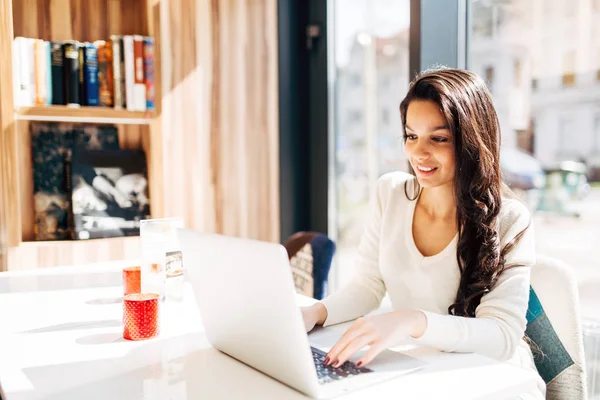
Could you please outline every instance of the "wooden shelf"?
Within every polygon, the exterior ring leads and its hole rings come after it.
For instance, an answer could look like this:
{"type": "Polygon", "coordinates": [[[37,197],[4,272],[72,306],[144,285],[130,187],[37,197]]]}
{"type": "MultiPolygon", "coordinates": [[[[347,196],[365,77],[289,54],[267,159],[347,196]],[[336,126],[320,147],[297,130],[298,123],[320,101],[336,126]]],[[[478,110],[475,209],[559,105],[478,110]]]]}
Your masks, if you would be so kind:
{"type": "Polygon", "coordinates": [[[108,262],[120,260],[130,260],[139,259],[140,253],[140,247],[139,236],[123,237],[100,239],[52,241],[24,241],[17,247],[8,248],[8,259],[12,270],[39,268],[72,265],[80,265],[89,263],[108,262]]]}
{"type": "Polygon", "coordinates": [[[82,240],[62,240],[34,241],[25,241],[21,242],[21,246],[32,248],[41,247],[55,246],[60,247],[66,247],[75,245],[86,246],[86,244],[92,244],[99,241],[111,241],[115,243],[134,244],[138,242],[140,237],[139,236],[126,236],[118,237],[102,238],[98,238],[82,240]]]}
{"type": "Polygon", "coordinates": [[[59,106],[36,106],[34,107],[22,107],[15,110],[15,119],[20,120],[43,121],[95,123],[134,124],[150,124],[154,115],[153,111],[141,112],[132,112],[125,110],[117,110],[112,108],[83,106],[81,107],[59,106]]]}

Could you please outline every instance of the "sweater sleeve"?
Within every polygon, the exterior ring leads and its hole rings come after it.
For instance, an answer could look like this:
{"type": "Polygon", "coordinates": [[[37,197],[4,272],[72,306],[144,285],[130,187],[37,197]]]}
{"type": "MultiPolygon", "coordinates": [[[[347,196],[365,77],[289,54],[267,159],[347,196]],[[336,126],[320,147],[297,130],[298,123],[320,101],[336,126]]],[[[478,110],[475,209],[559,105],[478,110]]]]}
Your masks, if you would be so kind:
{"type": "Polygon", "coordinates": [[[370,203],[367,223],[358,248],[357,273],[349,283],[338,291],[321,301],[327,310],[327,318],[324,324],[326,326],[351,320],[362,316],[379,307],[386,292],[386,288],[379,269],[379,246],[382,214],[385,203],[390,190],[390,178],[385,175],[378,180],[376,193],[370,203]]]}
{"type": "Polygon", "coordinates": [[[516,264],[523,265],[507,269],[501,274],[495,287],[487,294],[482,297],[480,304],[476,309],[474,318],[445,315],[424,311],[427,321],[427,327],[423,335],[414,341],[418,344],[434,347],[446,352],[472,352],[484,355],[500,360],[507,360],[513,356],[526,328],[526,313],[528,306],[530,282],[530,268],[535,262],[535,249],[533,225],[529,225],[530,221],[530,215],[525,205],[516,200],[505,200],[503,214],[500,221],[501,249],[518,234],[528,226],[529,227],[519,242],[506,256],[506,265],[516,264]]]}

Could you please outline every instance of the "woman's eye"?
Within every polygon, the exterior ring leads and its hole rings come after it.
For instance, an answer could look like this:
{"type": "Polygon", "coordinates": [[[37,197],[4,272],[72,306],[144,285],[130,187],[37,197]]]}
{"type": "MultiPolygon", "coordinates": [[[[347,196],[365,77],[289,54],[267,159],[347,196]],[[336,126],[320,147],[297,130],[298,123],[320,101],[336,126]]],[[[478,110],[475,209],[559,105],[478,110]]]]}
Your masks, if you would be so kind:
{"type": "Polygon", "coordinates": [[[444,137],[433,137],[432,140],[439,143],[443,143],[448,142],[448,139],[444,137]]]}
{"type": "Polygon", "coordinates": [[[405,134],[404,136],[405,140],[416,140],[416,135],[410,134],[405,134]]]}

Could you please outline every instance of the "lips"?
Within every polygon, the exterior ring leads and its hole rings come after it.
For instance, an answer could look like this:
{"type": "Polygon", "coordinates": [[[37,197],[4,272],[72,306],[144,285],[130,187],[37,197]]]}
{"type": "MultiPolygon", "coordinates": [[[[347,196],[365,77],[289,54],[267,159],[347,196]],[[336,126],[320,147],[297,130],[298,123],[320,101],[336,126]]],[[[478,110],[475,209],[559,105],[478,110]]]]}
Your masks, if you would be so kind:
{"type": "Polygon", "coordinates": [[[436,172],[438,168],[437,167],[421,166],[415,166],[415,171],[418,176],[424,177],[428,177],[432,175],[436,172]]]}

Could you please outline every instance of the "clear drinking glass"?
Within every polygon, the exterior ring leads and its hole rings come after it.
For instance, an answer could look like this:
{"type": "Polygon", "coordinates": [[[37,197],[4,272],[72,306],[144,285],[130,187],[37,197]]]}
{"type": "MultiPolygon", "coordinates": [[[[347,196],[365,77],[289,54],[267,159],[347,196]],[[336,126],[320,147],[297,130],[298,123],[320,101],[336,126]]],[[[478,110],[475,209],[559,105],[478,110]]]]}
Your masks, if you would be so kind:
{"type": "Polygon", "coordinates": [[[166,298],[178,300],[182,299],[183,293],[183,266],[181,250],[177,234],[177,228],[183,228],[183,220],[179,218],[164,218],[160,219],[149,219],[140,221],[141,263],[141,287],[142,293],[158,293],[163,301],[166,298]]]}

